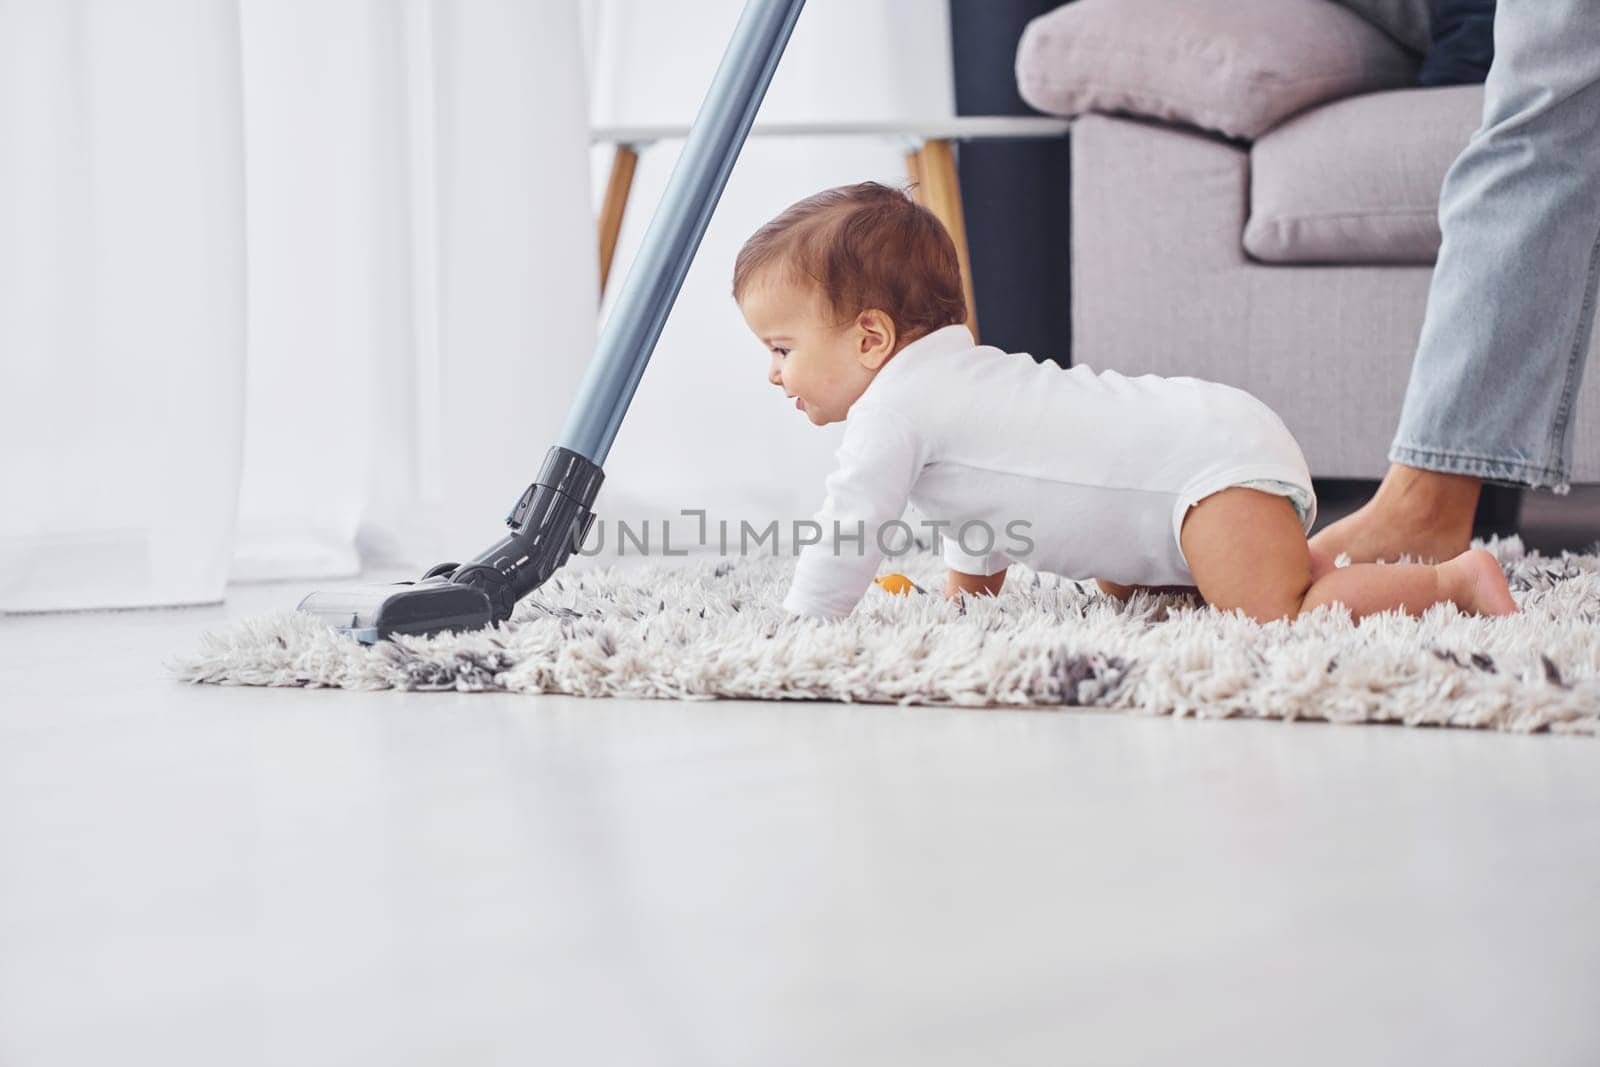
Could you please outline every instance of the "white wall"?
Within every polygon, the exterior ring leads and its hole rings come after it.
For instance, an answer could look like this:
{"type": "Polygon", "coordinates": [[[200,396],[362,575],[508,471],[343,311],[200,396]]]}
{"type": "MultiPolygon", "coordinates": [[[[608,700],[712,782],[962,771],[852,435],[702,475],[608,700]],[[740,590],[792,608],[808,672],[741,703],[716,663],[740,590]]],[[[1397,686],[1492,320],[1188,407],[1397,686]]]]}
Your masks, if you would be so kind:
{"type": "MultiPolygon", "coordinates": [[[[748,235],[791,203],[823,188],[864,180],[904,183],[904,146],[874,139],[750,139],[739,158],[605,465],[607,476],[595,509],[603,520],[651,518],[652,538],[658,538],[662,518],[672,518],[674,552],[692,523],[676,517],[681,508],[706,508],[712,526],[722,517],[735,533],[742,518],[757,527],[777,518],[786,534],[792,521],[810,518],[820,504],[843,424],[816,428],[766,379],[767,353],[750,333],[729,294],[734,257],[748,235]]],[[[946,0],[812,0],[803,11],[756,122],[913,119],[955,114],[946,0]]],[[[697,0],[692,4],[612,0],[586,0],[585,25],[591,68],[591,116],[596,125],[692,122],[742,8],[741,0],[697,0]]],[[[677,157],[679,143],[658,143],[640,158],[602,313],[615,301],[677,157]]],[[[611,165],[611,148],[597,145],[591,152],[593,201],[597,214],[611,165]]],[[[606,555],[614,550],[615,536],[607,524],[606,555]]]]}

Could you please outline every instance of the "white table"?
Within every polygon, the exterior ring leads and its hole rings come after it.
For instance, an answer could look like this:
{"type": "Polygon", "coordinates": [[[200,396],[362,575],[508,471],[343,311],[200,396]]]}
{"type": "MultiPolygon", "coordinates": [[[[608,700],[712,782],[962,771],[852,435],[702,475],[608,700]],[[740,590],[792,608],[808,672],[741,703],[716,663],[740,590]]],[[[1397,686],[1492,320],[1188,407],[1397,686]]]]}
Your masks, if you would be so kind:
{"type": "MultiPolygon", "coordinates": [[[[1033,139],[1062,137],[1070,130],[1070,120],[1038,116],[970,116],[915,120],[840,122],[754,123],[748,137],[869,137],[903,143],[912,196],[936,215],[950,232],[958,253],[971,329],[979,335],[953,142],[982,139],[1033,139]]],[[[603,295],[640,151],[658,141],[686,138],[691,126],[685,124],[595,127],[591,131],[591,143],[615,145],[609,180],[599,222],[600,286],[603,295]]]]}

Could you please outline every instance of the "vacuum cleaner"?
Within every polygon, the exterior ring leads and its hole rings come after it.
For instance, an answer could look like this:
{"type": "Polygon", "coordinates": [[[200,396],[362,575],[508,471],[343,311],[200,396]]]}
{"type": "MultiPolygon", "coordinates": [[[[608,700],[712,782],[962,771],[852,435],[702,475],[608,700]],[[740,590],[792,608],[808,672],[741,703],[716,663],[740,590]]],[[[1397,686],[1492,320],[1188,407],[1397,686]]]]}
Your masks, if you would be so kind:
{"type": "Polygon", "coordinates": [[[604,478],[603,464],[802,9],[803,0],[748,0],[599,341],[558,442],[550,448],[534,481],[520,495],[504,522],[512,531],[466,563],[439,563],[416,581],[369,585],[310,593],[297,607],[366,645],[394,637],[479,629],[509,619],[517,601],[545,583],[582,545],[595,519],[592,506],[604,478]]]}

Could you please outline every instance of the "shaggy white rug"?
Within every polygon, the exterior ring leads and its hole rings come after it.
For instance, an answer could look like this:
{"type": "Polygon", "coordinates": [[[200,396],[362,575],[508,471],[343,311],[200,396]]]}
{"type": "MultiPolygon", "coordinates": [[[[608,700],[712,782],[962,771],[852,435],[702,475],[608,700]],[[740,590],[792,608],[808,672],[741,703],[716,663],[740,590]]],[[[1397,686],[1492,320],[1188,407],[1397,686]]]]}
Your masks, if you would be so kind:
{"type": "Polygon", "coordinates": [[[723,698],[991,706],[1090,706],[1157,714],[1375,722],[1600,734],[1600,558],[1590,555],[1539,556],[1514,537],[1482,544],[1502,561],[1522,615],[1499,618],[1465,616],[1446,603],[1415,619],[1392,613],[1352,623],[1343,608],[1325,607],[1296,621],[1260,625],[1237,613],[1225,615],[1189,597],[1136,595],[1125,607],[1087,584],[1013,564],[1001,596],[943,600],[943,564],[931,551],[886,560],[880,571],[906,573],[928,592],[894,596],[873,585],[851,617],[835,622],[788,619],[780,607],[795,561],[775,555],[649,562],[558,576],[520,603],[510,623],[490,630],[362,646],[289,609],[203,635],[200,650],[166,663],[175,678],[196,683],[415,690],[502,691],[696,700],[723,698]]]}

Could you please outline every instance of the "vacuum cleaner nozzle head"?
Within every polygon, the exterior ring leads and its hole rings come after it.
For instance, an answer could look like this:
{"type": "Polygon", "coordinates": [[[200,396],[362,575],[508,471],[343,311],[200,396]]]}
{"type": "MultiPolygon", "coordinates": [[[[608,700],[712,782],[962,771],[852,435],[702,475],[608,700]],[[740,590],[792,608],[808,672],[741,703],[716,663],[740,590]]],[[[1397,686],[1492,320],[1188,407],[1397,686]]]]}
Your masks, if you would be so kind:
{"type": "Polygon", "coordinates": [[[302,600],[296,610],[319,616],[327,625],[368,645],[401,634],[426,635],[447,631],[482,629],[495,620],[488,597],[480,588],[452,583],[447,576],[434,576],[415,583],[370,584],[348,588],[313,592],[302,600]]]}

